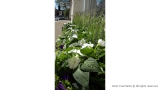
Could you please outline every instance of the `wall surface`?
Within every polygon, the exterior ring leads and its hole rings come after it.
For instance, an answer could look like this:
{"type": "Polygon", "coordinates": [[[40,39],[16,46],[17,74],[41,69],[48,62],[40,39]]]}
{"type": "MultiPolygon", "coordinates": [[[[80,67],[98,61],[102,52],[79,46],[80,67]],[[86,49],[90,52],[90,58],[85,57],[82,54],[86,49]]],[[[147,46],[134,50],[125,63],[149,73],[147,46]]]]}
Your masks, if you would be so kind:
{"type": "Polygon", "coordinates": [[[69,10],[71,10],[70,14],[71,20],[71,22],[75,13],[76,15],[76,12],[87,12],[96,8],[97,3],[96,0],[72,0],[71,9],[69,10]]]}

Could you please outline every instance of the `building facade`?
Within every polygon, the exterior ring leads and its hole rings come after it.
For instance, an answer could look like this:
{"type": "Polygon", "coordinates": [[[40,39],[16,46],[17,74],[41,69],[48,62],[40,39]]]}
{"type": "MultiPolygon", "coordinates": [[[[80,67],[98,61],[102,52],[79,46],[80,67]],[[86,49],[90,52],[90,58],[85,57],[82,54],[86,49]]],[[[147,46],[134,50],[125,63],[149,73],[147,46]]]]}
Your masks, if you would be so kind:
{"type": "Polygon", "coordinates": [[[96,0],[71,0],[71,3],[70,16],[72,22],[73,18],[73,17],[76,12],[87,12],[94,9],[94,7],[95,9],[97,4],[96,0]]]}
{"type": "MultiPolygon", "coordinates": [[[[104,6],[105,6],[105,0],[71,0],[71,2],[70,6],[71,4],[70,8],[71,6],[70,10],[70,14],[69,18],[71,18],[71,23],[76,12],[91,12],[89,11],[94,10],[98,8],[99,7],[104,6]],[[99,1],[101,2],[96,2],[99,1]]],[[[102,7],[104,8],[106,7],[102,7]]]]}

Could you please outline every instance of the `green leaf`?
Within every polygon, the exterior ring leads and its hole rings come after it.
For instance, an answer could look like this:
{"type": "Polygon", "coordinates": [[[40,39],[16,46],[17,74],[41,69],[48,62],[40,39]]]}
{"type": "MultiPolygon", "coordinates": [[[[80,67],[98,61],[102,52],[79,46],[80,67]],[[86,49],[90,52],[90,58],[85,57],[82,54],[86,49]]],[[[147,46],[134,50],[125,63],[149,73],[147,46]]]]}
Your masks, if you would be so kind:
{"type": "Polygon", "coordinates": [[[82,54],[89,56],[93,53],[94,49],[93,51],[93,48],[89,47],[85,48],[84,48],[80,50],[82,54]]]}
{"type": "Polygon", "coordinates": [[[81,65],[81,69],[82,71],[93,72],[101,72],[101,69],[99,65],[96,60],[90,57],[91,58],[88,58],[85,62],[84,60],[84,64],[81,65]]]}
{"type": "Polygon", "coordinates": [[[76,38],[72,38],[71,42],[70,43],[70,44],[78,41],[78,39],[76,38]]]}
{"type": "Polygon", "coordinates": [[[59,64],[57,62],[55,65],[55,72],[59,72],[61,68],[59,64]]]}
{"type": "Polygon", "coordinates": [[[70,85],[70,82],[67,80],[64,81],[66,85],[70,85]]]}
{"type": "Polygon", "coordinates": [[[99,58],[103,57],[104,55],[105,57],[105,53],[101,53],[103,54],[99,55],[99,58]]]}
{"type": "Polygon", "coordinates": [[[105,64],[100,62],[99,61],[99,65],[104,68],[105,66],[105,64]]]}
{"type": "Polygon", "coordinates": [[[65,51],[67,51],[67,52],[73,49],[73,47],[68,47],[68,49],[67,47],[65,51]]]}
{"type": "Polygon", "coordinates": [[[102,49],[96,49],[94,50],[94,54],[91,56],[99,59],[98,60],[102,57],[105,57],[105,51],[102,49]],[[94,55],[96,56],[93,56],[94,55]]]}
{"type": "Polygon", "coordinates": [[[84,72],[82,71],[78,68],[73,75],[74,79],[80,84],[85,87],[87,87],[89,83],[89,72],[84,72]]]}
{"type": "Polygon", "coordinates": [[[62,64],[62,66],[60,67],[66,68],[67,64],[68,64],[66,59],[62,64]]]}
{"type": "Polygon", "coordinates": [[[68,55],[65,53],[61,53],[58,57],[60,61],[62,61],[68,58],[68,55]]]}
{"type": "Polygon", "coordinates": [[[101,72],[98,72],[98,75],[101,75],[105,73],[102,67],[99,68],[101,68],[101,72]]]}
{"type": "Polygon", "coordinates": [[[77,38],[72,38],[72,40],[71,41],[67,43],[67,47],[71,44],[79,41],[78,40],[77,38]]]}
{"type": "Polygon", "coordinates": [[[83,39],[81,38],[85,37],[85,34],[81,33],[79,34],[78,35],[78,39],[83,39]]]}

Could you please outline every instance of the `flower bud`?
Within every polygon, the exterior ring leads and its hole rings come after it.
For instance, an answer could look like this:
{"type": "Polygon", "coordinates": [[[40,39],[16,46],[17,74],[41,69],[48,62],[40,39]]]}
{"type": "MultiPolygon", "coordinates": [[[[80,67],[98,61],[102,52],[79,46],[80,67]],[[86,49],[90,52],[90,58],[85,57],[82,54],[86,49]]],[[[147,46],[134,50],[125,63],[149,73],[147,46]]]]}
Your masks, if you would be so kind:
{"type": "Polygon", "coordinates": [[[101,39],[99,39],[98,42],[98,46],[106,47],[105,46],[105,41],[104,41],[101,39]]]}

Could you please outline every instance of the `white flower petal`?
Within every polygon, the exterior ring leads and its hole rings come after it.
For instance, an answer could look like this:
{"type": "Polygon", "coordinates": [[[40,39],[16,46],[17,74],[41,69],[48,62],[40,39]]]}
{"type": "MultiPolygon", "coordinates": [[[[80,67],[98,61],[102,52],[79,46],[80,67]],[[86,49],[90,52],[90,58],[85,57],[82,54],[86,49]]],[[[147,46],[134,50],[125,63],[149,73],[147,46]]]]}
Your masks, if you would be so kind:
{"type": "Polygon", "coordinates": [[[79,51],[81,50],[73,49],[67,52],[70,53],[76,53],[82,55],[80,56],[85,56],[79,51]]]}
{"type": "Polygon", "coordinates": [[[90,43],[90,44],[85,43],[84,45],[83,43],[82,49],[88,47],[93,47],[95,45],[90,43]]]}
{"type": "Polygon", "coordinates": [[[73,57],[68,60],[68,65],[70,69],[72,69],[76,68],[79,64],[81,60],[79,59],[78,55],[77,55],[73,57]]]}
{"type": "Polygon", "coordinates": [[[84,56],[80,51],[79,49],[78,51],[76,52],[82,56],[84,56]]]}
{"type": "Polygon", "coordinates": [[[86,42],[84,38],[82,39],[78,42],[80,46],[81,44],[81,46],[86,42]]]}
{"type": "Polygon", "coordinates": [[[101,39],[98,40],[98,45],[104,47],[105,47],[105,41],[104,41],[101,39]]]}
{"type": "Polygon", "coordinates": [[[75,34],[71,37],[76,38],[77,38],[77,35],[75,34]]]}

